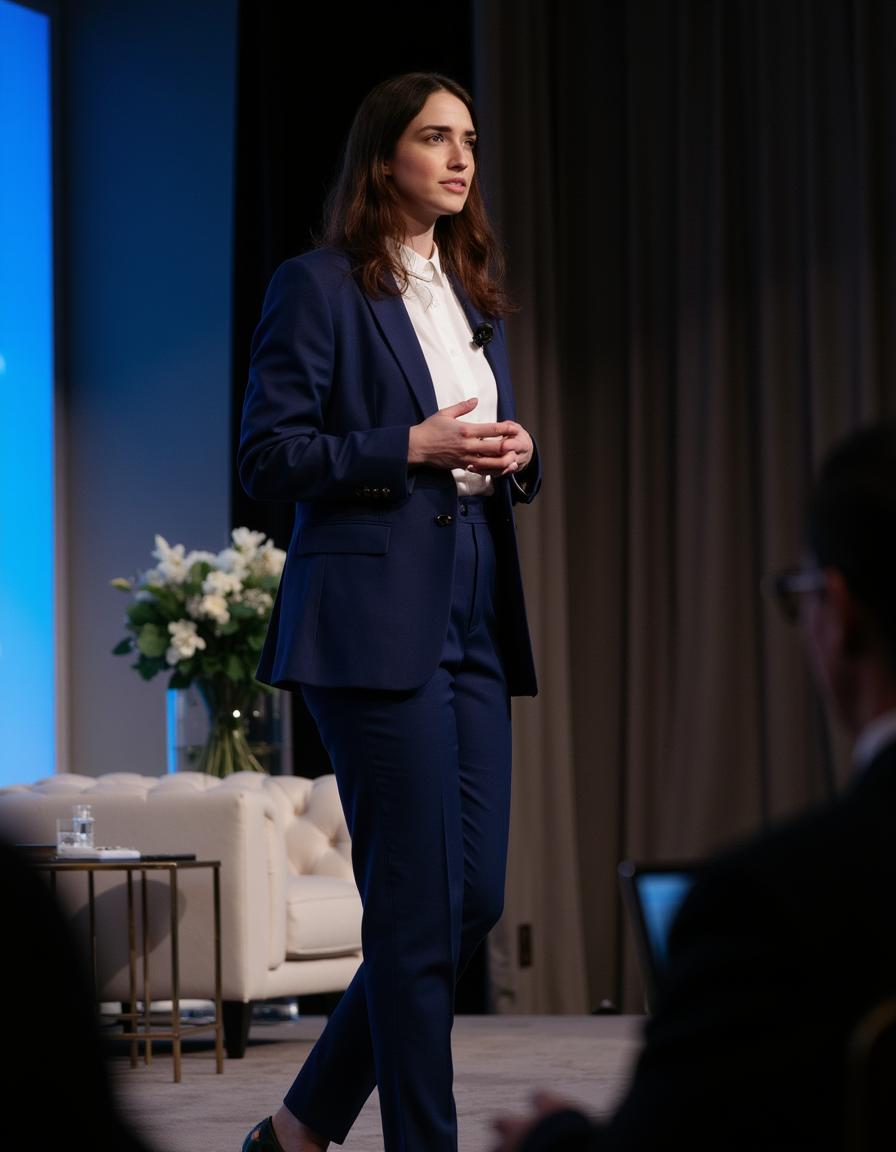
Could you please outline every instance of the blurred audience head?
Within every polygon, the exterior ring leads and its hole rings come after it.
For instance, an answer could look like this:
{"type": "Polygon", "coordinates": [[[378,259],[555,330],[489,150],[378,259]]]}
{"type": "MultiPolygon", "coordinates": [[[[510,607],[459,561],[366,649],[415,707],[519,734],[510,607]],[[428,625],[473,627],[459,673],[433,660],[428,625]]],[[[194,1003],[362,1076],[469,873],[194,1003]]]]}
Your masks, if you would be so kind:
{"type": "Polygon", "coordinates": [[[823,460],[809,509],[808,541],[815,563],[821,570],[834,569],[840,572],[869,632],[881,643],[888,662],[896,674],[896,490],[896,421],[886,421],[863,427],[837,443],[823,460]]]}
{"type": "Polygon", "coordinates": [[[884,711],[896,706],[896,473],[896,421],[882,421],[859,428],[836,443],[823,458],[809,504],[807,530],[808,555],[804,566],[799,609],[810,658],[816,675],[840,719],[854,733],[884,711]]]}

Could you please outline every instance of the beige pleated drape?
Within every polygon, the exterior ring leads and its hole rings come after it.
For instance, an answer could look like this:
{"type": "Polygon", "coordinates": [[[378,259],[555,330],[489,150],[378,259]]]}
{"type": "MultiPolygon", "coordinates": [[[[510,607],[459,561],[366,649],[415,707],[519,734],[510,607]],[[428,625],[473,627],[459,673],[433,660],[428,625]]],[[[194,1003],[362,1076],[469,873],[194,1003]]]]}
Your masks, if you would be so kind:
{"type": "Polygon", "coordinates": [[[820,453],[848,427],[896,409],[894,224],[887,206],[896,187],[896,99],[886,64],[896,46],[896,13],[885,3],[686,0],[477,0],[475,11],[481,175],[508,251],[511,288],[521,309],[506,322],[520,419],[535,435],[544,461],[544,492],[517,517],[540,684],[539,697],[514,701],[514,788],[506,909],[488,947],[494,1009],[505,1012],[589,1012],[606,1000],[624,1011],[641,1010],[642,990],[617,892],[619,860],[693,858],[830,793],[848,770],[848,743],[828,722],[804,667],[797,634],[780,620],[760,585],[767,572],[799,559],[805,495],[820,453]]]}

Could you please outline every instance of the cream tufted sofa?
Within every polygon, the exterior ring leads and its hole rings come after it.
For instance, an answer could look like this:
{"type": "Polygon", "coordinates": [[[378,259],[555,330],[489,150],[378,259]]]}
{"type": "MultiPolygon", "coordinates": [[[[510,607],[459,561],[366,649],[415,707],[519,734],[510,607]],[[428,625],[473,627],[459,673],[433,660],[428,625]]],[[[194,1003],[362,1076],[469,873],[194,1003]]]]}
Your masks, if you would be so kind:
{"type": "MultiPolygon", "coordinates": [[[[70,816],[73,802],[89,802],[94,810],[96,844],[134,847],[145,853],[193,853],[200,860],[220,860],[223,1024],[228,1057],[244,1055],[255,1001],[342,992],[351,980],[361,960],[361,904],[350,866],[350,840],[332,773],[315,779],[239,772],[222,780],[199,773],[185,772],[160,777],[123,773],[89,776],[62,773],[31,784],[0,787],[0,834],[16,843],[53,844],[56,819],[70,816]]],[[[183,869],[179,873],[180,996],[213,999],[213,930],[211,869],[183,869]]],[[[122,1001],[128,996],[128,950],[124,873],[96,875],[97,981],[100,1001],[122,1001]]],[[[152,1000],[171,997],[169,874],[148,872],[148,925],[152,1000]]],[[[81,933],[88,927],[86,877],[81,873],[58,876],[58,892],[81,933]]]]}

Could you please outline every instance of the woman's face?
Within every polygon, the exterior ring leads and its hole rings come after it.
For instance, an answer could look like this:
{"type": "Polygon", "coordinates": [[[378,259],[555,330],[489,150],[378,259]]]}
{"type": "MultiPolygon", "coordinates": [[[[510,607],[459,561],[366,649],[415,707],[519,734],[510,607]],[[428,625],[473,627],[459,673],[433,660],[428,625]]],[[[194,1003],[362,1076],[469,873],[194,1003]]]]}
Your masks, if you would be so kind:
{"type": "Polygon", "coordinates": [[[439,217],[460,212],[466,203],[475,167],[474,153],[476,136],[470,113],[462,101],[444,90],[430,94],[418,115],[407,125],[385,166],[385,172],[392,180],[411,236],[431,229],[439,217]]]}

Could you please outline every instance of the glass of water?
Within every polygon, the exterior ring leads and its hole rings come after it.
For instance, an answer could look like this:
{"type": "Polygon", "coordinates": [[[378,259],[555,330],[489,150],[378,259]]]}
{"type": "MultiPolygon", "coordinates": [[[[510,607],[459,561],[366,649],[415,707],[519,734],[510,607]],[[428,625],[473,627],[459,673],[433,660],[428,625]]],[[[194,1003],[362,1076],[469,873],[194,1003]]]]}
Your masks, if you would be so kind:
{"type": "Polygon", "coordinates": [[[80,846],[90,848],[94,847],[94,818],[91,804],[74,804],[72,810],[72,821],[77,837],[77,841],[80,846]]]}
{"type": "Polygon", "coordinates": [[[56,841],[57,853],[61,854],[79,848],[79,835],[75,821],[62,819],[56,819],[56,841]]]}

